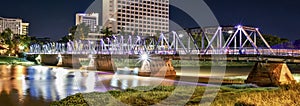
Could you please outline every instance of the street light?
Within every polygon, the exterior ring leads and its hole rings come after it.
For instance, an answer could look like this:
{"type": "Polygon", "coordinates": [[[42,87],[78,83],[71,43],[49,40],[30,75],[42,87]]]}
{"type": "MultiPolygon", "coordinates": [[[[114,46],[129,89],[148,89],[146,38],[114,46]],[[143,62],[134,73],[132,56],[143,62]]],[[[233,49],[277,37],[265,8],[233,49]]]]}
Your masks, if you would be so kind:
{"type": "Polygon", "coordinates": [[[179,34],[180,39],[181,38],[185,36],[183,34],[179,34]]]}
{"type": "Polygon", "coordinates": [[[228,32],[229,34],[233,34],[235,32],[233,30],[229,30],[228,32]]]}

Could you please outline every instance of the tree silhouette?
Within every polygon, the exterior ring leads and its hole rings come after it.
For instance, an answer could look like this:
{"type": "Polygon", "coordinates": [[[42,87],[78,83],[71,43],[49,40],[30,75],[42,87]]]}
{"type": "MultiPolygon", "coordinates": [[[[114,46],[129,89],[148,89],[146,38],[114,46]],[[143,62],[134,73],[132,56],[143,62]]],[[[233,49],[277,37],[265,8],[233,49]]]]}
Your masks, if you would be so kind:
{"type": "Polygon", "coordinates": [[[73,39],[71,38],[76,39],[84,39],[89,35],[87,34],[91,32],[89,27],[84,23],[80,23],[82,24],[77,24],[79,25],[73,27],[68,31],[71,33],[71,37],[69,38],[73,39]]]}
{"type": "Polygon", "coordinates": [[[111,36],[113,33],[110,29],[111,28],[105,27],[107,28],[103,28],[101,32],[103,34],[107,37],[111,36]]]}

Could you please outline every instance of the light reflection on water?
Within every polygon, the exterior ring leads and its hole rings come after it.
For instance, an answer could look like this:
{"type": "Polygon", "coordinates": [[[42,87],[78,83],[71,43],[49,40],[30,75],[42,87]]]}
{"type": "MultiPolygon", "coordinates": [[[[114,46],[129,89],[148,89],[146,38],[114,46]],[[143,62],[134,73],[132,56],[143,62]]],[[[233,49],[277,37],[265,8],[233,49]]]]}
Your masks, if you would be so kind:
{"type": "Polygon", "coordinates": [[[72,70],[61,68],[56,67],[34,66],[30,67],[18,66],[4,65],[0,65],[0,93],[1,91],[0,102],[2,104],[11,105],[11,103],[18,103],[12,105],[23,105],[27,103],[32,103],[36,102],[36,105],[47,105],[50,101],[54,101],[62,99],[66,97],[77,93],[94,92],[94,91],[101,92],[106,92],[107,90],[118,89],[126,89],[130,87],[143,86],[157,85],[159,81],[163,85],[174,85],[174,77],[172,80],[160,78],[139,77],[135,75],[120,75],[107,72],[84,71],[78,70],[72,70]],[[5,100],[9,98],[16,98],[9,101],[5,100]]]}
{"type": "MultiPolygon", "coordinates": [[[[9,102],[6,104],[13,103],[17,103],[17,105],[23,105],[27,103],[38,103],[36,105],[47,105],[50,101],[54,101],[59,100],[71,95],[78,93],[95,92],[93,91],[102,92],[106,92],[107,90],[120,89],[125,89],[133,87],[142,86],[148,86],[167,85],[165,86],[175,85],[179,83],[178,79],[174,77],[169,78],[151,77],[141,77],[134,75],[129,75],[124,72],[122,72],[126,74],[116,74],[108,72],[100,72],[81,70],[77,70],[61,68],[57,67],[35,66],[30,67],[18,66],[4,65],[0,65],[0,90],[1,94],[0,99],[0,103],[9,102]],[[7,102],[7,98],[14,98],[9,100],[7,102]]],[[[251,68],[247,67],[237,68],[228,69],[232,72],[227,72],[225,76],[244,76],[248,74],[251,68]]],[[[198,75],[202,77],[206,77],[210,75],[210,69],[201,69],[200,75],[197,70],[187,69],[185,70],[191,70],[196,73],[189,73],[192,75],[198,75]]],[[[194,85],[194,84],[201,85],[206,85],[201,83],[196,83],[184,82],[181,84],[194,85]]],[[[176,71],[180,76],[181,72],[176,71]]]]}

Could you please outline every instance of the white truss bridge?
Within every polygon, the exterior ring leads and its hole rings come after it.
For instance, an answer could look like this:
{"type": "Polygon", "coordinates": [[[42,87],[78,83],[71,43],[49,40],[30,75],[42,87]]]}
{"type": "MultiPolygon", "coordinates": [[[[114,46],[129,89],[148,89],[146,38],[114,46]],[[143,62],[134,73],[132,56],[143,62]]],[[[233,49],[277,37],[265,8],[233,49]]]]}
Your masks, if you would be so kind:
{"type": "Polygon", "coordinates": [[[232,54],[236,55],[245,54],[253,55],[254,54],[259,55],[263,55],[298,56],[300,52],[299,50],[281,49],[272,49],[265,39],[261,33],[258,28],[249,27],[245,26],[236,26],[234,27],[209,27],[201,29],[198,34],[192,34],[185,30],[181,31],[173,31],[169,33],[161,33],[160,36],[150,36],[118,35],[114,35],[109,37],[103,38],[98,41],[90,41],[78,40],[70,41],[66,43],[51,42],[44,44],[32,44],[30,47],[30,52],[27,54],[107,54],[114,55],[112,54],[120,55],[124,54],[129,55],[134,55],[146,53],[148,54],[167,55],[179,54],[181,55],[196,54],[200,55],[223,54],[232,54]],[[258,44],[259,39],[262,43],[258,44]]]}

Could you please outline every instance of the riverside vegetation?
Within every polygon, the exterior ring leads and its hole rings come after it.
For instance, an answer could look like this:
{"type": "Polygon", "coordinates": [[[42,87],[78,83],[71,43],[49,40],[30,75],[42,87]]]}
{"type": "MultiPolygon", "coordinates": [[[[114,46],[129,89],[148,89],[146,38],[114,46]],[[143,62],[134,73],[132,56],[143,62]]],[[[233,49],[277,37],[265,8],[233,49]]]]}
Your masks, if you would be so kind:
{"type": "MultiPolygon", "coordinates": [[[[130,105],[153,105],[161,102],[165,99],[169,97],[170,95],[175,95],[175,98],[171,101],[167,102],[168,105],[173,105],[185,103],[185,105],[198,106],[202,98],[208,98],[213,99],[213,97],[209,97],[216,92],[212,89],[201,86],[196,87],[194,92],[190,98],[185,102],[185,98],[189,97],[188,91],[194,87],[189,86],[159,86],[147,91],[143,91],[146,89],[150,89],[152,87],[140,87],[129,89],[122,91],[118,90],[114,90],[103,93],[96,92],[90,93],[79,93],[61,100],[61,101],[52,102],[51,106],[80,106],[97,105],[102,104],[113,106],[120,105],[120,103],[124,103],[130,105]],[[203,96],[203,94],[206,89],[209,89],[208,94],[203,96]],[[176,88],[176,93],[174,94],[173,93],[176,88]],[[107,95],[111,95],[111,97],[107,97],[107,95]]],[[[218,92],[217,96],[213,101],[211,105],[214,106],[269,106],[273,105],[274,106],[284,105],[299,106],[300,104],[300,84],[296,84],[294,85],[286,85],[278,87],[267,87],[269,88],[258,87],[254,85],[232,85],[222,86],[218,92]]],[[[208,104],[207,102],[203,104],[208,104]]]]}
{"type": "Polygon", "coordinates": [[[28,66],[35,65],[35,63],[33,62],[31,62],[23,58],[11,57],[4,56],[0,56],[0,65],[19,65],[28,66]]]}

